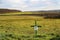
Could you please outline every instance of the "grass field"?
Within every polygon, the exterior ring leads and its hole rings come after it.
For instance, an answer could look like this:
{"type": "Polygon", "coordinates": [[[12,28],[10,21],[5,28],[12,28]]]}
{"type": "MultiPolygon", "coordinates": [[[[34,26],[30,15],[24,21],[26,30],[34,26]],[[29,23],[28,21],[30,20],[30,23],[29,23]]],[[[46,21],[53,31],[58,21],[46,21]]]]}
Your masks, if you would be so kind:
{"type": "Polygon", "coordinates": [[[52,40],[50,39],[56,37],[56,35],[60,35],[60,19],[44,19],[43,17],[33,16],[0,16],[0,40],[52,40]],[[38,37],[36,38],[34,38],[34,31],[32,27],[30,26],[34,25],[34,21],[37,20],[37,25],[39,25],[43,27],[39,28],[38,33],[38,37]]]}

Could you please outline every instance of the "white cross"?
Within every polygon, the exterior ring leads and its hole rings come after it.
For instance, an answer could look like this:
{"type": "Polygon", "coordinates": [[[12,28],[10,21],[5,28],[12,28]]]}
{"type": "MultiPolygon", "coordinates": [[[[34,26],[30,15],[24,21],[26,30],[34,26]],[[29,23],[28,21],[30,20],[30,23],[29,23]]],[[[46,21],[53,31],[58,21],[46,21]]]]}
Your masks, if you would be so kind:
{"type": "Polygon", "coordinates": [[[34,26],[34,30],[38,30],[38,26],[34,26]]]}

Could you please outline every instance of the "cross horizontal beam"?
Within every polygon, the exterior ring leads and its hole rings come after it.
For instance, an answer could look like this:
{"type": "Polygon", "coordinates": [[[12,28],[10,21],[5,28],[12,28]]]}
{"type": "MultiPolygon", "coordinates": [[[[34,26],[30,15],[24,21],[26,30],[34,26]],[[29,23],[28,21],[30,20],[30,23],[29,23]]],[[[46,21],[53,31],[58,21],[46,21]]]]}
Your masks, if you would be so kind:
{"type": "MultiPolygon", "coordinates": [[[[36,25],[32,25],[31,27],[35,27],[36,25]]],[[[43,26],[36,26],[38,27],[42,27],[43,26]]]]}

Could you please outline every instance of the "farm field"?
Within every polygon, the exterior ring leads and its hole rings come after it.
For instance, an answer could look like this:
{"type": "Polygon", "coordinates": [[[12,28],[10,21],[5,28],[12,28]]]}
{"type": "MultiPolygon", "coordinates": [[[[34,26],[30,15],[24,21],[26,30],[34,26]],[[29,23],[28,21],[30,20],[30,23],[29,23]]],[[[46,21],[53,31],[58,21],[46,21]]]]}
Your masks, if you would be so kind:
{"type": "MultiPolygon", "coordinates": [[[[54,40],[52,39],[56,37],[56,36],[60,38],[60,35],[59,37],[60,33],[60,19],[44,19],[43,17],[35,16],[0,16],[0,40],[54,40]],[[34,25],[34,21],[37,20],[37,25],[43,26],[39,28],[37,38],[34,37],[34,29],[30,26],[34,25]]],[[[54,39],[57,40],[59,39],[54,39]]]]}

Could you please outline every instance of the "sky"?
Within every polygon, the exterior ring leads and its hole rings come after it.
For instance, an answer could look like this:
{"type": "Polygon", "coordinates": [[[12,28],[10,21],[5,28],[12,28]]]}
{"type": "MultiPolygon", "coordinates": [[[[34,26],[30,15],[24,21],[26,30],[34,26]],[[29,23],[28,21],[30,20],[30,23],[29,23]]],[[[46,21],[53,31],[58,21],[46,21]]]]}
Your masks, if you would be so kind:
{"type": "Polygon", "coordinates": [[[23,11],[30,11],[43,10],[53,10],[60,9],[60,0],[0,0],[0,8],[6,8],[11,9],[15,9],[23,11]]]}

